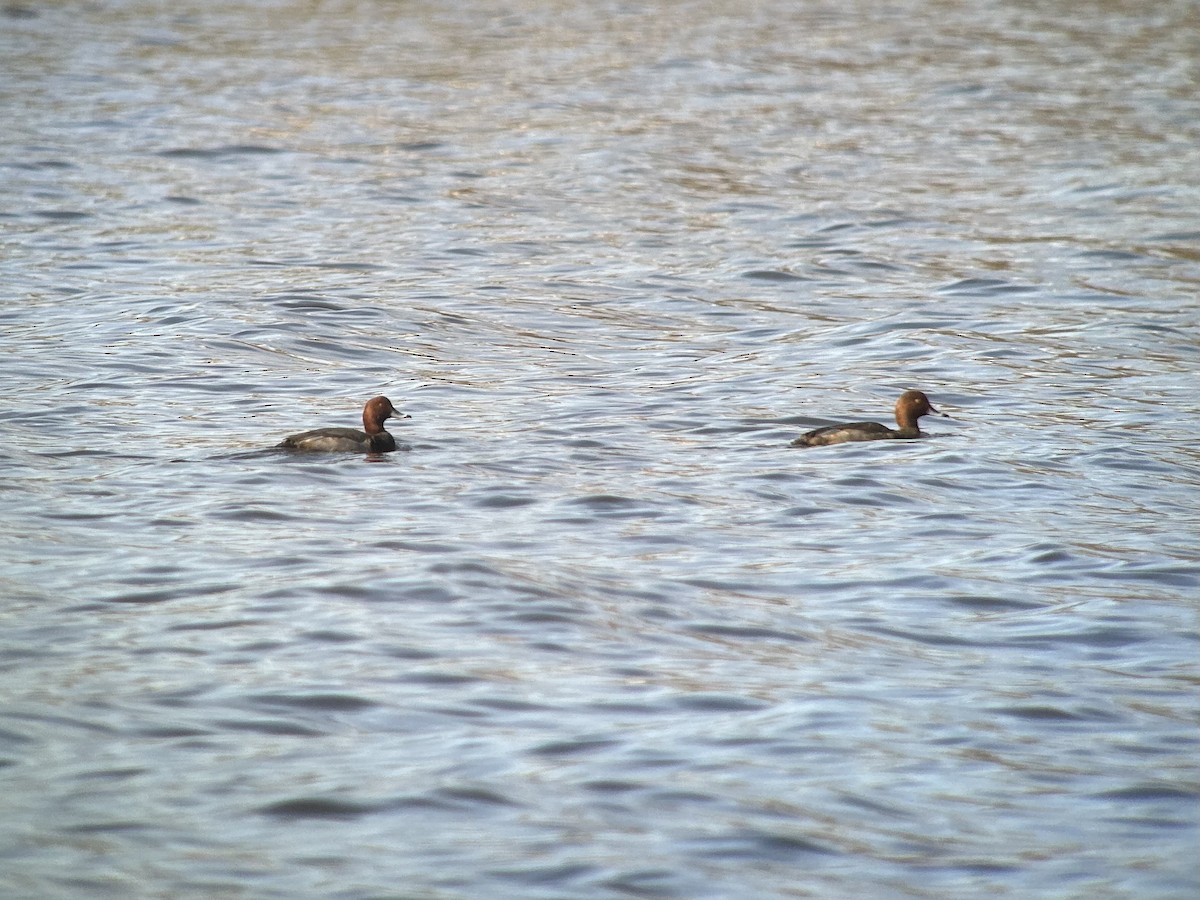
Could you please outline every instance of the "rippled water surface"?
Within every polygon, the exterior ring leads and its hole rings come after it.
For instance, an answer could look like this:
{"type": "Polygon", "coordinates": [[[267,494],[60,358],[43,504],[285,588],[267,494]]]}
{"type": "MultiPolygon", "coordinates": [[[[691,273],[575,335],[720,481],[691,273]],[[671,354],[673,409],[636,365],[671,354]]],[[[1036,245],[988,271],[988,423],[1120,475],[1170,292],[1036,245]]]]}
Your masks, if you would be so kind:
{"type": "Polygon", "coordinates": [[[1193,2],[548,2],[21,2],[0,12],[0,630],[0,896],[16,898],[175,897],[1194,897],[1200,889],[1200,399],[1200,22],[1193,2]],[[387,456],[288,456],[269,448],[288,432],[356,422],[364,400],[381,392],[413,417],[391,427],[403,449],[387,456]],[[837,419],[887,421],[897,393],[917,387],[953,417],[924,420],[931,439],[791,450],[796,434],[837,419]]]}

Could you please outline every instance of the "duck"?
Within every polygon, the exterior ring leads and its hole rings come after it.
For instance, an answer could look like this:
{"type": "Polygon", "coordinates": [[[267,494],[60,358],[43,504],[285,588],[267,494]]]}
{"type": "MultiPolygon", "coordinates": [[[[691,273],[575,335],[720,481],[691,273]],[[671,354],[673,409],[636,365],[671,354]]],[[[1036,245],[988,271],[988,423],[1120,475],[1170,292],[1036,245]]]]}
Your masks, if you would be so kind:
{"type": "Polygon", "coordinates": [[[389,418],[411,418],[398,411],[386,396],[376,396],[366,402],[362,415],[364,431],[347,428],[321,428],[292,435],[285,438],[277,447],[293,451],[382,453],[396,451],[396,443],[392,435],[384,429],[384,421],[389,418]]]}
{"type": "Polygon", "coordinates": [[[893,429],[878,423],[868,422],[832,425],[813,430],[793,440],[790,445],[796,447],[813,447],[840,443],[890,439],[915,439],[924,436],[918,426],[918,418],[928,414],[935,414],[945,417],[949,416],[934,408],[925,393],[918,390],[909,390],[901,394],[895,405],[895,418],[899,428],[893,429]]]}

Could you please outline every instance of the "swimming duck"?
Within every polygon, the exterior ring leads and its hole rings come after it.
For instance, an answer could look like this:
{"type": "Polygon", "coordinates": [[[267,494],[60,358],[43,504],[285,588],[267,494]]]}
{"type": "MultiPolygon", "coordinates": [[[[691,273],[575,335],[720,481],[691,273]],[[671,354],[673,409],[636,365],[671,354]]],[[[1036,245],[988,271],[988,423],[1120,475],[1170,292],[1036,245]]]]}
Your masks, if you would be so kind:
{"type": "Polygon", "coordinates": [[[917,423],[920,417],[931,413],[948,417],[934,408],[925,393],[915,390],[903,392],[895,404],[895,418],[899,428],[893,429],[881,424],[869,422],[833,425],[815,429],[792,441],[790,446],[803,447],[820,446],[839,443],[888,439],[913,439],[923,437],[917,423]]]}
{"type": "Polygon", "coordinates": [[[288,436],[277,446],[284,449],[306,451],[382,453],[396,450],[394,437],[384,429],[384,421],[389,418],[410,418],[397,411],[386,396],[377,396],[366,402],[362,415],[364,431],[347,428],[322,428],[288,436]]]}

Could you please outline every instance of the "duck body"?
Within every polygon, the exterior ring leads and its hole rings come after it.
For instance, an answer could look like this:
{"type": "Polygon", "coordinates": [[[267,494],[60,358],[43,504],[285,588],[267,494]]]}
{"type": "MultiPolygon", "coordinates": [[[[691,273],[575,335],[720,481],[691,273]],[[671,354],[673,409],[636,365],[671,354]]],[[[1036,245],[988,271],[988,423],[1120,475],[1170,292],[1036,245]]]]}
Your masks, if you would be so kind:
{"type": "Polygon", "coordinates": [[[790,446],[801,447],[823,446],[840,443],[892,439],[915,439],[923,436],[917,421],[920,417],[930,413],[946,416],[933,407],[924,393],[920,391],[906,391],[896,402],[895,415],[898,428],[893,429],[879,423],[868,422],[831,425],[813,430],[792,441],[790,446]]]}
{"type": "Polygon", "coordinates": [[[357,452],[378,453],[395,451],[396,445],[393,436],[385,430],[372,435],[352,428],[321,428],[286,437],[278,446],[285,449],[320,452],[357,452]]]}
{"type": "Polygon", "coordinates": [[[821,446],[839,443],[889,439],[907,439],[920,437],[921,433],[915,429],[892,429],[879,423],[865,422],[827,426],[813,430],[794,440],[791,446],[821,446]]]}
{"type": "Polygon", "coordinates": [[[393,436],[384,429],[384,421],[389,418],[408,418],[397,411],[387,397],[377,396],[368,401],[363,410],[364,431],[343,427],[321,428],[287,436],[277,447],[282,449],[311,452],[339,452],[382,453],[397,450],[393,436]]]}

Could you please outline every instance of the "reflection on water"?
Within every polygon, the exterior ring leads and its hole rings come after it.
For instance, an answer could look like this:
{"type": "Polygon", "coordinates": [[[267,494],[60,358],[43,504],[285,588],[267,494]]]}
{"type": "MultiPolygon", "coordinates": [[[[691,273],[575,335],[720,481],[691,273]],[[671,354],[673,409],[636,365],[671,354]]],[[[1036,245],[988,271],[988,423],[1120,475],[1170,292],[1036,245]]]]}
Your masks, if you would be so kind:
{"type": "Polygon", "coordinates": [[[1200,458],[1186,430],[1195,418],[1200,110],[1193,69],[1198,28],[1191,4],[755,4],[406,4],[402,3],[8,5],[0,21],[3,170],[2,441],[0,758],[6,771],[0,892],[11,896],[630,896],[1195,895],[1198,816],[1195,516],[1200,458]],[[355,425],[363,400],[383,392],[412,414],[387,457],[295,457],[269,450],[284,435],[322,425],[355,425]],[[790,451],[791,437],[834,420],[880,419],[903,389],[922,388],[952,417],[928,423],[929,439],[790,451]]]}

